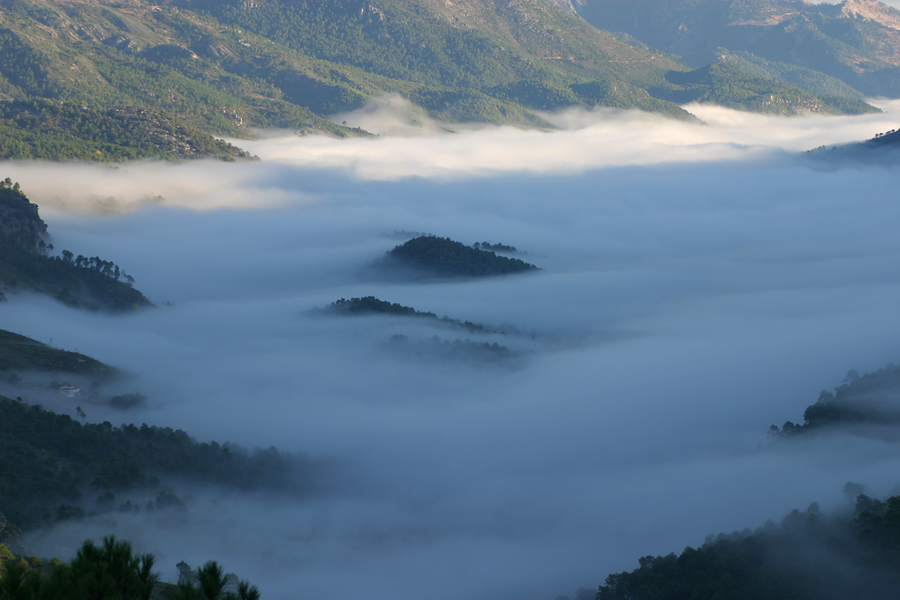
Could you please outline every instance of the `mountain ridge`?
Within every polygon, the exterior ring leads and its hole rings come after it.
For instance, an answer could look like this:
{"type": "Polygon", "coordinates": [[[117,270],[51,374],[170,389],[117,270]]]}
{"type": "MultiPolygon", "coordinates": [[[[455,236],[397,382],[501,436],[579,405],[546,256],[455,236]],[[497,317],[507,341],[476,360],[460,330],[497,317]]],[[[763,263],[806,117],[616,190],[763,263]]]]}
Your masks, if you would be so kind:
{"type": "Polygon", "coordinates": [[[875,0],[846,0],[839,5],[815,4],[801,0],[634,0],[626,5],[612,0],[583,0],[577,4],[579,14],[596,26],[629,34],[649,45],[681,57],[687,64],[696,68],[710,63],[721,50],[750,52],[764,59],[810,68],[841,80],[868,95],[897,97],[900,93],[900,11],[875,0]],[[654,19],[641,18],[647,14],[654,14],[654,19]]]}
{"type": "MultiPolygon", "coordinates": [[[[671,55],[590,25],[583,17],[598,0],[195,0],[9,0],[0,6],[0,109],[16,101],[54,107],[66,119],[21,118],[22,111],[0,110],[0,157],[84,160],[124,160],[142,157],[183,159],[201,156],[242,157],[241,151],[213,137],[252,138],[254,128],[287,128],[297,132],[349,136],[362,134],[331,121],[384,95],[401,95],[439,121],[488,123],[551,128],[539,113],[575,106],[638,109],[686,120],[695,118],[677,104],[685,94],[701,101],[719,98],[735,108],[787,114],[809,111],[840,113],[865,112],[858,95],[831,85],[837,95],[852,94],[853,103],[834,102],[778,73],[748,65],[749,72],[728,69],[727,77],[693,82],[688,90],[673,81],[692,69],[671,55]],[[153,135],[132,134],[143,123],[116,118],[122,115],[146,115],[153,135]],[[66,126],[81,111],[92,112],[86,125],[66,126]],[[771,96],[771,103],[757,101],[759,94],[771,96]]],[[[727,0],[740,18],[760,16],[734,0],[727,0]]],[[[857,12],[886,20],[862,4],[852,4],[857,12]]],[[[788,0],[768,0],[767,6],[777,8],[788,0]]],[[[881,53],[887,56],[892,46],[889,39],[881,53]]]]}

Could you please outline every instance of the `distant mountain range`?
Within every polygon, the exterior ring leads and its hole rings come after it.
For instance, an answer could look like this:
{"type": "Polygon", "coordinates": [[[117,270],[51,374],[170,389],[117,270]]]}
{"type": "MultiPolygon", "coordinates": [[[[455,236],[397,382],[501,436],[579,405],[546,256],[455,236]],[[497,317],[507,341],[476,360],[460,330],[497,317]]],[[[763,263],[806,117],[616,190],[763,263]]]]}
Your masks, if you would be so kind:
{"type": "Polygon", "coordinates": [[[335,124],[334,117],[386,94],[399,94],[440,120],[550,127],[539,112],[574,106],[604,106],[651,111],[682,119],[694,118],[677,105],[689,101],[713,102],[741,109],[783,114],[802,112],[857,113],[875,110],[863,101],[863,94],[900,95],[898,12],[871,0],[849,0],[836,9],[785,0],[632,0],[294,0],[6,0],[0,4],[0,136],[0,157],[115,160],[143,156],[190,157],[212,155],[230,158],[242,156],[239,150],[217,142],[211,136],[248,136],[250,128],[277,127],[347,136],[361,133],[335,124]]]}
{"type": "Polygon", "coordinates": [[[867,95],[897,97],[900,93],[900,11],[875,0],[845,0],[839,4],[816,4],[800,0],[609,0],[578,0],[576,6],[580,15],[596,26],[611,31],[623,32],[651,46],[676,55],[688,65],[699,68],[717,61],[729,60],[734,52],[750,53],[760,60],[807,69],[840,81],[867,95]]]}

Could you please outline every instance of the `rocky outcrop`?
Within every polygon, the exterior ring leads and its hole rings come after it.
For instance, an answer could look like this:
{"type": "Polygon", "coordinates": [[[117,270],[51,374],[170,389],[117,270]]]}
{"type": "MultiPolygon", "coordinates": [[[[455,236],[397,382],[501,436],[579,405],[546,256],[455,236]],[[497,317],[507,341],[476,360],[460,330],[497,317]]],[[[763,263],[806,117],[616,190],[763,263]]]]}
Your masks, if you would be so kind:
{"type": "Polygon", "coordinates": [[[575,4],[580,2],[577,0],[543,0],[547,3],[550,4],[574,14],[576,11],[575,4]]]}
{"type": "Polygon", "coordinates": [[[884,4],[876,0],[845,0],[841,5],[841,17],[865,20],[875,22],[883,26],[900,31],[900,11],[884,4]]]}
{"type": "Polygon", "coordinates": [[[30,252],[38,252],[43,246],[43,240],[47,233],[47,227],[38,214],[38,205],[29,202],[28,198],[19,191],[18,183],[14,184],[8,179],[0,183],[0,237],[5,243],[30,252]]]}

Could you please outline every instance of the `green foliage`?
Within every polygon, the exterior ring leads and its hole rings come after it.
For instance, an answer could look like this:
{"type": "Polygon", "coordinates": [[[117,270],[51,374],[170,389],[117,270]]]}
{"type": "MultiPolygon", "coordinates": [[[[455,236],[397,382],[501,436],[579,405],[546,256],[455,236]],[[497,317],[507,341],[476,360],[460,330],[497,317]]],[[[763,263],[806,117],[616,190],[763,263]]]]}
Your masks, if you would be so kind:
{"type": "Polygon", "coordinates": [[[519,251],[514,246],[506,245],[508,244],[498,243],[492,244],[488,242],[477,242],[471,246],[476,249],[490,251],[508,253],[516,253],[519,251]]]}
{"type": "Polygon", "coordinates": [[[521,80],[513,82],[506,83],[484,90],[491,95],[509,101],[518,103],[530,108],[548,111],[581,104],[580,98],[569,88],[543,81],[535,80],[521,80]]]}
{"type": "Polygon", "coordinates": [[[789,421],[780,429],[773,425],[769,432],[777,437],[798,435],[828,428],[888,425],[900,425],[900,368],[891,364],[884,368],[861,376],[854,370],[850,371],[842,384],[831,392],[823,390],[815,403],[807,407],[803,416],[804,420],[802,425],[796,425],[789,421]]]}
{"type": "Polygon", "coordinates": [[[517,273],[538,270],[538,267],[518,259],[499,256],[493,252],[473,248],[447,238],[432,236],[420,236],[396,247],[388,253],[388,267],[394,263],[424,271],[439,277],[481,277],[517,273]]]}
{"type": "Polygon", "coordinates": [[[382,2],[379,7],[361,4],[354,0],[299,0],[292,2],[273,1],[261,3],[249,11],[241,2],[221,1],[184,0],[182,6],[204,10],[222,22],[241,26],[259,35],[316,58],[339,64],[347,64],[390,78],[435,85],[471,87],[483,82],[510,77],[509,58],[492,38],[483,32],[456,28],[420,8],[416,9],[399,2],[382,2]]]}
{"type": "Polygon", "coordinates": [[[184,561],[178,565],[181,573],[179,582],[174,594],[175,600],[259,600],[260,594],[257,588],[246,581],[240,581],[232,574],[226,575],[220,565],[215,561],[209,561],[194,572],[184,561]]]}
{"type": "MultiPolygon", "coordinates": [[[[86,489],[117,492],[159,488],[161,477],[182,478],[245,489],[262,487],[300,493],[310,486],[316,465],[305,458],[281,454],[274,447],[249,453],[235,446],[196,442],[183,430],[143,425],[82,424],[65,415],[58,415],[41,408],[0,397],[0,505],[10,522],[27,529],[50,522],[57,507],[60,519],[86,515],[80,507],[86,489]]],[[[163,506],[169,497],[161,493],[163,506]]]]}
{"type": "Polygon", "coordinates": [[[0,159],[29,159],[115,161],[149,158],[172,160],[208,157],[215,157],[231,160],[250,157],[247,153],[226,142],[213,138],[210,134],[184,124],[170,117],[142,109],[124,108],[97,109],[80,104],[39,99],[0,102],[0,159]]]}
{"type": "Polygon", "coordinates": [[[439,318],[434,312],[423,312],[410,307],[384,301],[372,296],[347,299],[342,298],[332,303],[329,308],[336,313],[347,315],[362,315],[383,314],[414,317],[437,321],[442,324],[464,328],[468,330],[489,333],[495,332],[481,325],[467,321],[462,321],[445,316],[439,318]]]}
{"type": "Polygon", "coordinates": [[[112,367],[85,355],[54,348],[27,337],[0,329],[0,372],[19,371],[36,371],[68,373],[90,377],[100,380],[109,379],[117,375],[117,371],[112,367]]]}
{"type": "Polygon", "coordinates": [[[49,567],[10,555],[5,561],[5,568],[0,575],[0,600],[148,600],[161,597],[188,600],[260,600],[258,588],[243,580],[232,586],[228,586],[233,575],[225,576],[218,563],[211,561],[199,570],[200,589],[195,588],[191,582],[177,587],[159,582],[160,576],[153,571],[156,563],[155,556],[149,553],[137,555],[129,542],[117,540],[114,536],[106,536],[99,546],[89,539],[84,542],[69,565],[55,559],[49,567]]]}
{"type": "Polygon", "coordinates": [[[774,600],[842,600],[846,598],[893,598],[900,586],[896,562],[900,548],[900,529],[897,524],[900,513],[900,496],[883,503],[859,496],[855,519],[849,515],[826,518],[813,503],[806,512],[792,511],[778,526],[770,522],[755,531],[719,535],[696,549],[688,547],[679,555],[649,556],[639,559],[640,566],[636,571],[609,575],[597,595],[597,600],[657,600],[707,598],[719,600],[753,600],[763,598],[774,600]]]}
{"type": "Polygon", "coordinates": [[[19,37],[17,33],[9,29],[0,29],[0,74],[13,85],[28,94],[37,95],[51,92],[48,88],[48,78],[43,66],[43,57],[19,37]]]}
{"type": "Polygon", "coordinates": [[[817,97],[784,83],[816,80],[812,70],[783,69],[777,77],[771,67],[763,79],[779,81],[780,87],[765,89],[726,77],[682,86],[665,81],[664,74],[685,69],[670,57],[622,41],[541,0],[506,2],[471,0],[472,6],[438,6],[427,0],[380,0],[377,5],[351,0],[271,0],[249,3],[242,0],[133,0],[128,3],[78,3],[71,6],[32,0],[15,0],[0,8],[0,106],[0,157],[76,160],[126,160],[140,157],[191,158],[202,156],[237,157],[240,151],[214,139],[210,135],[248,136],[248,127],[278,127],[351,136],[354,132],[330,123],[327,117],[362,106],[370,98],[397,92],[443,121],[510,123],[542,127],[549,125],[531,111],[582,105],[647,110],[687,120],[692,117],[669,100],[687,98],[726,103],[746,109],[788,113],[813,107],[828,112],[862,112],[870,107],[829,84],[817,97]]]}
{"type": "MultiPolygon", "coordinates": [[[[437,119],[547,125],[513,97],[533,106],[562,106],[584,102],[567,86],[604,79],[629,87],[658,83],[666,69],[677,68],[677,63],[624,43],[539,0],[502,4],[483,1],[463,27],[456,6],[442,11],[424,0],[382,0],[377,7],[353,0],[299,1],[270,0],[251,4],[234,0],[176,0],[164,2],[134,0],[127,5],[84,3],[64,7],[35,0],[18,0],[0,5],[0,22],[7,26],[0,38],[0,100],[59,102],[64,116],[0,119],[0,157],[109,160],[164,156],[235,155],[231,147],[186,148],[184,142],[198,143],[202,136],[177,130],[183,126],[209,134],[247,136],[247,127],[284,127],[346,135],[352,133],[321,117],[353,109],[383,93],[400,93],[429,110],[437,119]],[[146,112],[160,135],[131,136],[113,110],[132,116],[146,112]],[[109,121],[102,135],[76,118],[85,106],[92,122],[109,121]],[[533,82],[544,91],[517,89],[517,82],[533,82]],[[167,148],[167,131],[176,140],[167,148]]],[[[628,107],[679,113],[678,107],[637,93],[628,107]]]]}
{"type": "Polygon", "coordinates": [[[737,109],[776,114],[789,115],[807,111],[834,114],[877,112],[875,108],[858,99],[833,96],[817,96],[788,81],[774,77],[764,70],[752,68],[748,70],[745,65],[733,60],[723,60],[690,72],[673,71],[667,74],[668,88],[660,88],[655,91],[661,97],[678,103],[697,102],[707,102],[737,109]]]}
{"type": "Polygon", "coordinates": [[[858,93],[848,93],[844,86],[834,86],[835,78],[867,96],[897,96],[900,86],[896,57],[900,47],[893,26],[877,23],[879,9],[892,10],[874,2],[864,6],[865,17],[855,15],[841,4],[798,2],[787,0],[750,1],[744,0],[719,0],[715,2],[698,2],[691,0],[631,0],[626,3],[597,0],[580,5],[580,13],[593,24],[615,31],[624,31],[652,47],[679,54],[689,66],[700,67],[720,60],[723,55],[741,54],[769,71],[768,79],[773,77],[787,81],[818,95],[860,99],[858,93]],[[822,88],[843,89],[839,94],[822,88]]]}
{"type": "Polygon", "coordinates": [[[900,147],[900,130],[896,129],[877,134],[874,138],[866,141],[867,146],[882,148],[887,147],[900,147]]]}
{"type": "Polygon", "coordinates": [[[52,257],[45,254],[52,248],[43,241],[47,228],[39,216],[37,206],[31,203],[18,186],[7,179],[0,187],[0,283],[13,288],[19,287],[46,293],[71,306],[120,311],[152,306],[148,299],[131,285],[134,280],[115,264],[97,257],[87,258],[80,256],[76,259],[71,251],[64,250],[61,257],[52,257]]]}

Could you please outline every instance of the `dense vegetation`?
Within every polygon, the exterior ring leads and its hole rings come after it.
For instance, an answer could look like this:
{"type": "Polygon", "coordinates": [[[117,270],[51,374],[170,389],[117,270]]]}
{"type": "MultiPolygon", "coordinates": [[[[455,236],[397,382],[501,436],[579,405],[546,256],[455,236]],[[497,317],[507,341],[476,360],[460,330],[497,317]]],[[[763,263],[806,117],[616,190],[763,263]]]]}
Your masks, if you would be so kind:
{"type": "Polygon", "coordinates": [[[772,77],[771,70],[749,67],[747,62],[729,61],[720,61],[690,72],[671,72],[666,77],[673,87],[657,90],[660,96],[677,103],[704,102],[737,109],[751,110],[757,112],[788,115],[804,112],[813,112],[831,114],[862,114],[878,110],[855,96],[825,95],[816,95],[782,78],[772,77]]]}
{"type": "Polygon", "coordinates": [[[807,407],[803,415],[803,423],[798,425],[788,421],[780,429],[773,424],[770,429],[771,434],[777,436],[792,436],[839,427],[844,429],[851,428],[858,430],[862,426],[880,426],[900,424],[900,367],[889,365],[884,368],[861,376],[854,370],[850,371],[842,384],[831,392],[823,390],[815,403],[807,407]]]}
{"type": "Polygon", "coordinates": [[[896,97],[900,94],[900,42],[895,33],[900,13],[884,4],[854,0],[837,4],[775,0],[758,1],[734,0],[699,1],[695,0],[631,0],[627,3],[611,0],[582,0],[576,4],[581,15],[598,26],[627,33],[654,48],[676,54],[692,67],[701,67],[720,60],[722,55],[737,52],[753,55],[757,64],[767,63],[775,67],[768,75],[791,82],[812,93],[821,93],[821,79],[787,72],[777,64],[787,64],[838,79],[866,95],[896,97]]]}
{"type": "Polygon", "coordinates": [[[233,575],[225,575],[221,566],[216,561],[209,561],[195,572],[189,570],[192,577],[185,577],[177,586],[160,582],[159,574],[153,571],[156,561],[152,554],[135,555],[130,543],[107,536],[99,546],[91,540],[85,541],[69,565],[55,559],[48,564],[35,557],[27,560],[14,555],[5,545],[0,544],[0,600],[149,600],[154,597],[177,600],[260,600],[259,590],[247,581],[237,581],[233,575]]]}
{"type": "Polygon", "coordinates": [[[774,97],[762,109],[797,104],[798,85],[804,89],[801,108],[857,112],[865,109],[854,90],[833,85],[803,86],[817,76],[769,68],[754,75],[772,82],[748,95],[745,75],[694,81],[687,89],[665,78],[689,70],[670,56],[628,43],[543,0],[436,2],[432,0],[348,0],[247,2],[243,0],[131,0],[116,2],[18,0],[0,5],[0,158],[32,158],[114,160],[138,158],[241,157],[241,151],[211,136],[248,137],[251,126],[355,136],[354,132],[329,120],[385,94],[400,94],[441,120],[505,123],[549,127],[536,111],[572,106],[605,106],[652,111],[683,119],[693,118],[667,98],[684,95],[758,111],[761,105],[754,96],[765,92],[774,97]]]}
{"type": "Polygon", "coordinates": [[[381,314],[416,317],[436,321],[440,323],[464,328],[470,331],[487,332],[494,332],[483,326],[469,321],[462,321],[445,316],[440,318],[434,312],[423,312],[410,307],[384,301],[372,296],[347,299],[342,298],[332,303],[329,309],[340,314],[351,315],[364,315],[381,314]]]}
{"type": "Polygon", "coordinates": [[[198,129],[165,115],[143,109],[127,108],[107,108],[99,110],[78,104],[43,99],[0,102],[0,157],[12,159],[30,159],[120,161],[140,158],[179,159],[217,157],[229,160],[250,157],[245,152],[198,129]]]}
{"type": "Polygon", "coordinates": [[[389,267],[396,265],[418,270],[439,277],[481,277],[525,272],[539,270],[536,266],[515,258],[500,256],[491,251],[477,249],[449,239],[432,236],[420,236],[396,247],[388,253],[388,261],[384,264],[389,267]]]}
{"type": "Polygon", "coordinates": [[[201,443],[191,438],[186,432],[165,427],[81,423],[65,415],[55,414],[40,407],[0,397],[0,506],[9,522],[20,528],[28,529],[57,520],[82,517],[93,512],[131,512],[149,509],[183,508],[184,504],[174,491],[181,479],[242,489],[265,488],[301,494],[310,490],[318,467],[308,459],[283,454],[272,448],[247,452],[231,444],[201,443]],[[148,503],[137,500],[148,496],[155,499],[148,503]]]}
{"type": "Polygon", "coordinates": [[[484,3],[489,20],[460,26],[459,18],[425,0],[381,0],[376,5],[350,0],[329,0],[325,2],[164,0],[141,0],[101,5],[77,0],[63,5],[32,0],[19,0],[0,6],[0,100],[8,101],[0,126],[10,141],[0,147],[0,156],[70,158],[106,160],[151,156],[237,156],[237,150],[210,138],[208,134],[246,136],[248,127],[282,127],[347,135],[353,132],[330,123],[327,117],[356,108],[384,93],[400,93],[441,119],[548,125],[528,110],[542,106],[541,94],[494,92],[496,85],[536,81],[538,87],[564,90],[567,102],[639,108],[689,118],[678,106],[650,97],[641,87],[660,79],[665,68],[681,68],[673,60],[648,61],[648,51],[628,46],[573,16],[534,0],[501,6],[484,3]],[[627,93],[573,94],[571,86],[599,80],[627,93]]]}
{"type": "MultiPolygon", "coordinates": [[[[900,495],[883,501],[866,496],[862,485],[848,481],[843,490],[855,503],[853,513],[843,512],[830,516],[821,513],[815,503],[804,512],[793,510],[779,525],[769,522],[760,528],[711,537],[699,548],[687,548],[679,555],[641,557],[638,570],[609,575],[596,596],[597,600],[671,600],[687,598],[713,598],[719,600],[842,600],[846,598],[895,598],[900,590],[900,495]]],[[[788,422],[781,428],[772,425],[769,433],[779,439],[791,439],[813,432],[836,429],[862,431],[861,427],[900,425],[900,367],[890,366],[861,376],[853,369],[833,392],[822,391],[817,402],[805,409],[802,426],[788,422]]]]}
{"type": "Polygon", "coordinates": [[[501,243],[497,243],[493,244],[488,242],[477,242],[471,246],[476,249],[504,253],[517,253],[518,251],[516,247],[501,243]]]}
{"type": "Polygon", "coordinates": [[[872,146],[887,147],[900,147],[900,130],[893,129],[889,131],[877,134],[874,138],[870,139],[866,143],[872,146]]]}
{"type": "Polygon", "coordinates": [[[114,368],[83,354],[57,349],[27,337],[0,329],[0,377],[13,374],[17,371],[36,371],[82,375],[101,381],[115,376],[117,372],[114,368]]]}
{"type": "Polygon", "coordinates": [[[0,184],[0,293],[4,288],[33,290],[50,295],[70,306],[121,311],[152,306],[149,300],[131,285],[135,281],[113,262],[94,257],[75,256],[65,249],[60,256],[50,256],[48,252],[54,248],[45,242],[47,227],[38,214],[38,207],[30,202],[18,186],[8,178],[0,184]]]}
{"type": "Polygon", "coordinates": [[[884,502],[859,494],[852,517],[847,514],[830,517],[821,513],[815,503],[804,512],[795,510],[784,518],[779,526],[771,522],[755,530],[716,536],[697,549],[688,547],[679,555],[644,557],[639,560],[640,567],[635,571],[610,575],[599,589],[596,600],[676,600],[698,598],[722,600],[844,600],[848,598],[895,598],[900,588],[900,497],[892,497],[884,502]]]}

